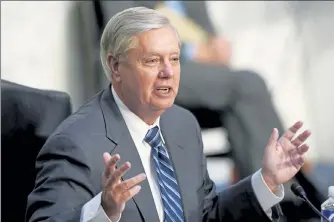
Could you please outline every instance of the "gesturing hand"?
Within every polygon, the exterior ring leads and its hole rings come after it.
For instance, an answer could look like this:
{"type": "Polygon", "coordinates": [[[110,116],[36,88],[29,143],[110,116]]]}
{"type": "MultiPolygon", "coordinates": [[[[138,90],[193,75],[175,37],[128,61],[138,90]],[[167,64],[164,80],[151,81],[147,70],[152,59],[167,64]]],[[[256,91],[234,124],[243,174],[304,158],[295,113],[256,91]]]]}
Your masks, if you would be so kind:
{"type": "Polygon", "coordinates": [[[297,122],[286,131],[280,139],[278,139],[278,132],[276,128],[273,131],[270,138],[267,146],[265,150],[264,157],[262,165],[262,175],[264,180],[270,189],[273,191],[280,185],[288,181],[293,178],[300,169],[304,163],[304,155],[309,148],[307,144],[303,144],[305,141],[311,134],[310,130],[306,130],[295,138],[294,137],[298,130],[302,127],[303,123],[299,121],[297,122]]]}
{"type": "Polygon", "coordinates": [[[102,187],[101,204],[104,210],[109,218],[118,218],[123,211],[125,207],[125,203],[139,192],[141,188],[139,183],[146,179],[146,175],[143,173],[122,182],[121,181],[121,177],[130,169],[131,165],[129,162],[126,162],[116,169],[114,168],[120,159],[120,156],[117,154],[111,157],[109,153],[104,153],[103,156],[105,168],[102,179],[102,187]]]}

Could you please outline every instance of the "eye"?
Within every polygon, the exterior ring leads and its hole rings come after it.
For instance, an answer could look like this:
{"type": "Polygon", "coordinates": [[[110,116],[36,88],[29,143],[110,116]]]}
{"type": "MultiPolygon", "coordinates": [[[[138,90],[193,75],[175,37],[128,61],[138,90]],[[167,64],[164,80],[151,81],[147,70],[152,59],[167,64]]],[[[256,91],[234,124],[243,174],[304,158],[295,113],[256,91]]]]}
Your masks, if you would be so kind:
{"type": "Polygon", "coordinates": [[[146,63],[149,64],[154,64],[159,62],[159,59],[155,58],[150,59],[146,60],[146,63]]]}
{"type": "Polygon", "coordinates": [[[173,57],[172,60],[172,62],[177,63],[175,62],[179,62],[180,58],[178,57],[173,57]]]}

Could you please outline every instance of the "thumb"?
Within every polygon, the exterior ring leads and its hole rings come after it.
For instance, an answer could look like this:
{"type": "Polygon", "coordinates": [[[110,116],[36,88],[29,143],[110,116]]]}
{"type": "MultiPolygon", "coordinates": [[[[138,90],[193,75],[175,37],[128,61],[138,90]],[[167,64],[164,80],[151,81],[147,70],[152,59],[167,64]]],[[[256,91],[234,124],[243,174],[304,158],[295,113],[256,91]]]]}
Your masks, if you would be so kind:
{"type": "Polygon", "coordinates": [[[278,139],[279,135],[277,128],[274,128],[268,142],[268,145],[266,146],[275,147],[278,139]]]}

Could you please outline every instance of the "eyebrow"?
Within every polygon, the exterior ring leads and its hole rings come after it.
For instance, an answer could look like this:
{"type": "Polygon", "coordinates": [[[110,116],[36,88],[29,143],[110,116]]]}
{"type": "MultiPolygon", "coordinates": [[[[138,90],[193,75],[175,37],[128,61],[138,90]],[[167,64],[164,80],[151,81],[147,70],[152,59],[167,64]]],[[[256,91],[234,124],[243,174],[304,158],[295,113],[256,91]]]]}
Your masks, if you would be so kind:
{"type": "MultiPolygon", "coordinates": [[[[161,56],[161,54],[154,52],[148,52],[144,54],[144,57],[151,56],[161,56]]],[[[180,55],[180,52],[178,51],[173,51],[175,52],[171,52],[170,55],[180,55]]]]}

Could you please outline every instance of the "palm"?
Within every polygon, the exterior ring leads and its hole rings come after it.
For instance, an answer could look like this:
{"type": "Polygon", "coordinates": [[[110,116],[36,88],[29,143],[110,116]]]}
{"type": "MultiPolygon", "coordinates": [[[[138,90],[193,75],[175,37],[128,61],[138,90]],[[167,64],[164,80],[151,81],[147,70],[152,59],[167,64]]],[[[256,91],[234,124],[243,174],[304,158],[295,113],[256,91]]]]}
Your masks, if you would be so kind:
{"type": "Polygon", "coordinates": [[[304,154],[309,149],[308,145],[304,144],[305,140],[310,136],[310,131],[307,130],[305,131],[294,139],[293,138],[297,132],[302,126],[302,122],[297,122],[284,133],[282,137],[278,140],[278,133],[276,128],[274,130],[267,146],[265,152],[263,163],[263,172],[268,180],[269,183],[277,185],[284,183],[290,180],[300,169],[304,163],[304,154]]]}

